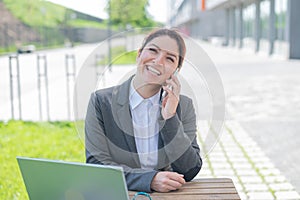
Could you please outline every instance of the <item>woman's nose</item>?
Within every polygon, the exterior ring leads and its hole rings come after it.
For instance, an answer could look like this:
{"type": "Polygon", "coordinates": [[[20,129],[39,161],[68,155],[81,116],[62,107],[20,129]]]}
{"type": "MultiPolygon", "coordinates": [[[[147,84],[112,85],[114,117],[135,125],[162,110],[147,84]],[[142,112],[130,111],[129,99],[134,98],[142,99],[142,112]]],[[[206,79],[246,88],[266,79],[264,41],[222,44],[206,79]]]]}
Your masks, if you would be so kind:
{"type": "Polygon", "coordinates": [[[164,65],[163,56],[161,53],[159,54],[158,54],[154,60],[155,64],[158,65],[163,66],[164,65]]]}

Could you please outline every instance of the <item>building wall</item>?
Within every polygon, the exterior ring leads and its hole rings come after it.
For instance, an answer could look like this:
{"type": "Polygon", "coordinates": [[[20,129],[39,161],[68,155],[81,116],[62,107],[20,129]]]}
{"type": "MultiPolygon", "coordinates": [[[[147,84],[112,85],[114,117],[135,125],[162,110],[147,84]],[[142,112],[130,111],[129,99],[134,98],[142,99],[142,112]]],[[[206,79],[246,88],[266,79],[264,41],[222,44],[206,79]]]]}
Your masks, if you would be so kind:
{"type": "Polygon", "coordinates": [[[221,38],[222,44],[237,47],[250,49],[256,52],[263,52],[270,55],[281,55],[287,58],[293,58],[300,59],[300,30],[300,25],[297,20],[300,18],[300,12],[296,12],[300,9],[300,0],[237,0],[233,1],[227,0],[214,0],[214,4],[208,4],[213,1],[206,0],[208,7],[204,12],[198,7],[202,0],[183,0],[177,10],[176,14],[170,18],[171,26],[181,27],[192,36],[200,39],[221,38]],[[184,19],[179,23],[180,19],[184,19]]]}
{"type": "Polygon", "coordinates": [[[196,38],[201,39],[208,40],[213,37],[223,37],[225,33],[226,26],[226,22],[225,18],[226,12],[223,10],[211,10],[204,12],[201,11],[201,5],[198,3],[201,1],[190,0],[182,1],[181,5],[177,8],[177,12],[173,12],[173,17],[171,15],[170,26],[177,27],[182,30],[186,34],[196,38]]]}

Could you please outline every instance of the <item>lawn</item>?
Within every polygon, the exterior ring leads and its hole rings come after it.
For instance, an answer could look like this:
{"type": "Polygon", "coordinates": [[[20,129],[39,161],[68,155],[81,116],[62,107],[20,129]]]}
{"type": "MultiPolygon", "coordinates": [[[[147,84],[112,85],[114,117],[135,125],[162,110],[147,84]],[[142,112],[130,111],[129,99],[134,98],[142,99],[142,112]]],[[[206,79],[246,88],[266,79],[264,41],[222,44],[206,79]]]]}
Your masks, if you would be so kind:
{"type": "Polygon", "coordinates": [[[137,51],[131,51],[127,52],[126,47],[121,45],[122,46],[116,46],[111,49],[112,57],[111,63],[108,62],[109,60],[108,56],[105,56],[103,60],[102,60],[97,64],[104,65],[109,64],[118,65],[122,65],[135,64],[136,62],[137,51]]]}
{"type": "Polygon", "coordinates": [[[13,121],[6,122],[0,122],[0,199],[7,200],[29,200],[26,191],[16,159],[16,156],[20,156],[42,158],[67,161],[84,162],[84,145],[77,133],[75,125],[73,122],[35,122],[13,121]]]}

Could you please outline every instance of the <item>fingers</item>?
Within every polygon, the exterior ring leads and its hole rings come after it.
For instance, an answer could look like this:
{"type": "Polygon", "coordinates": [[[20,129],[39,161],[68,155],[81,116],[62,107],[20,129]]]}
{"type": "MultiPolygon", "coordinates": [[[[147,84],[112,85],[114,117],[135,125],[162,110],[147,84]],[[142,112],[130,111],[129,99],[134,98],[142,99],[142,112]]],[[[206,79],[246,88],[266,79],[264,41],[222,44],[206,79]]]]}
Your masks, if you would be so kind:
{"type": "Polygon", "coordinates": [[[162,97],[162,108],[161,112],[164,119],[166,120],[170,118],[176,114],[176,110],[179,102],[180,91],[181,87],[180,83],[177,77],[173,75],[172,75],[171,79],[166,80],[166,84],[167,85],[163,86],[163,90],[167,93],[166,97],[164,94],[162,97]]]}
{"type": "Polygon", "coordinates": [[[167,189],[169,190],[167,191],[175,190],[179,189],[185,182],[184,177],[183,179],[183,175],[177,174],[179,173],[170,172],[166,174],[166,179],[164,183],[165,184],[167,189]]]}
{"type": "Polygon", "coordinates": [[[173,190],[177,190],[177,189],[181,188],[181,186],[185,183],[185,179],[184,181],[183,176],[171,176],[173,177],[168,177],[170,178],[167,183],[169,191],[173,190]]]}
{"type": "Polygon", "coordinates": [[[159,192],[167,192],[181,188],[181,187],[185,182],[183,175],[179,174],[175,172],[160,172],[156,174],[156,175],[153,179],[151,184],[151,188],[159,192]]]}
{"type": "Polygon", "coordinates": [[[172,75],[171,79],[174,81],[177,86],[177,87],[179,90],[180,92],[181,85],[177,76],[173,75],[172,75]]]}
{"type": "Polygon", "coordinates": [[[184,177],[184,175],[176,173],[174,175],[173,172],[170,178],[172,178],[170,179],[177,182],[181,184],[181,185],[186,183],[184,177]]]}
{"type": "Polygon", "coordinates": [[[169,87],[168,86],[166,90],[172,94],[173,94],[177,97],[179,97],[179,94],[181,89],[181,85],[177,77],[173,75],[172,75],[171,79],[166,80],[166,83],[169,87]]]}

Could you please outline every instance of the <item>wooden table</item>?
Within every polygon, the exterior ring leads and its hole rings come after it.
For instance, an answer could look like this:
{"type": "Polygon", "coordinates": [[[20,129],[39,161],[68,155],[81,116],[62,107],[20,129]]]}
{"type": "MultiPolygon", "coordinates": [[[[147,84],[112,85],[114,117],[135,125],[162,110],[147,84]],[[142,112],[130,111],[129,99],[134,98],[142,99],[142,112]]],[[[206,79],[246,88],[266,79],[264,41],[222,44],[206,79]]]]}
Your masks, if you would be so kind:
{"type": "MultiPolygon", "coordinates": [[[[204,200],[202,199],[209,200],[241,200],[234,185],[231,179],[227,178],[209,178],[207,179],[197,179],[192,181],[185,184],[181,189],[167,193],[159,193],[155,192],[150,194],[153,200],[204,200]]],[[[136,192],[132,191],[129,191],[130,200],[136,192]]],[[[145,197],[140,199],[146,199],[145,197]]]]}

